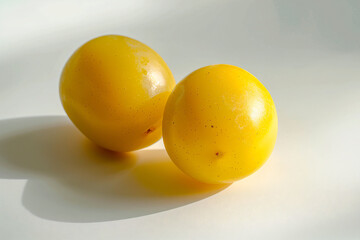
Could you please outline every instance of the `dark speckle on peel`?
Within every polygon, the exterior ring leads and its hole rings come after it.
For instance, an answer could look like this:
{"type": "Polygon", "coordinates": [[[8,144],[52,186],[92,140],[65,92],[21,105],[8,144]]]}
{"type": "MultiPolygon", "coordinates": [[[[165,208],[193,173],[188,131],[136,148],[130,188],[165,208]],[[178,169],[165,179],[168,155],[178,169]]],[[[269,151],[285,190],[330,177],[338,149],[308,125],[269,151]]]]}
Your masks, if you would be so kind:
{"type": "Polygon", "coordinates": [[[148,128],[145,132],[145,135],[147,135],[154,131],[156,129],[153,127],[148,128]]]}
{"type": "Polygon", "coordinates": [[[225,153],[219,151],[215,153],[216,157],[219,158],[223,156],[224,154],[225,153]]]}

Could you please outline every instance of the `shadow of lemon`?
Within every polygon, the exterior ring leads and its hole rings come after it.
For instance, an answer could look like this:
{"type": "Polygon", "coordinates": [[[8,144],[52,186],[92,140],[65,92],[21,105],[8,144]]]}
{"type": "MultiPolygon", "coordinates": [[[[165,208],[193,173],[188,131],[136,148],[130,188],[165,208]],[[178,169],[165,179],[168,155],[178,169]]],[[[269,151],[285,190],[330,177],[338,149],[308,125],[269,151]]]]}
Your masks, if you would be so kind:
{"type": "Polygon", "coordinates": [[[144,161],[136,166],[132,171],[137,181],[146,188],[159,194],[167,196],[177,196],[199,194],[219,191],[229,186],[229,184],[218,184],[218,185],[202,183],[186,175],[180,170],[173,163],[168,156],[165,150],[159,150],[147,151],[147,155],[153,160],[149,161],[144,161]]]}
{"type": "Polygon", "coordinates": [[[0,178],[13,179],[27,179],[22,196],[21,204],[33,214],[41,218],[57,221],[68,222],[97,222],[123,219],[143,216],[176,208],[204,199],[224,189],[225,185],[209,185],[203,184],[185,175],[172,163],[164,149],[155,149],[155,145],[146,149],[130,153],[116,153],[99,148],[88,140],[63,116],[44,116],[4,120],[0,121],[0,178]]]}

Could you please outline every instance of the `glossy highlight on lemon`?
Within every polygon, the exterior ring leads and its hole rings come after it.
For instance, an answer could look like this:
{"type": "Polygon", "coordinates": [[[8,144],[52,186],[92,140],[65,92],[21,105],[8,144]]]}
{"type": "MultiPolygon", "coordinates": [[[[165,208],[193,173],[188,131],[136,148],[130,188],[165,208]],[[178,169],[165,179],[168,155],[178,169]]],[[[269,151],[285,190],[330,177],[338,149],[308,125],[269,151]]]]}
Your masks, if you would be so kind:
{"type": "Polygon", "coordinates": [[[163,138],[166,149],[173,162],[183,171],[197,180],[208,183],[229,183],[243,178],[251,174],[261,167],[270,155],[274,147],[277,135],[278,119],[274,103],[271,96],[265,87],[250,73],[236,66],[220,64],[204,67],[195,71],[178,83],[168,100],[165,109],[163,123],[163,138]]]}
{"type": "Polygon", "coordinates": [[[64,109],[71,120],[81,132],[98,145],[109,150],[124,152],[135,150],[148,146],[159,140],[162,134],[162,121],[164,108],[168,97],[175,85],[175,81],[170,70],[164,61],[156,52],[146,45],[134,39],[117,35],[106,35],[91,40],[77,49],[67,62],[63,70],[60,81],[60,96],[64,109]]]}

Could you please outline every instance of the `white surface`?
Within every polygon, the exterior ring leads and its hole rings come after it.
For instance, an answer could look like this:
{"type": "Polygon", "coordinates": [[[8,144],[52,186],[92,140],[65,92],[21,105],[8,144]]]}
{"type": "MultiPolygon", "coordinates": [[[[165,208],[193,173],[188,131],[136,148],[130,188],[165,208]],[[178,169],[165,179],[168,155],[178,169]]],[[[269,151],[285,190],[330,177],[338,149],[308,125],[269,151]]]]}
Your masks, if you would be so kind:
{"type": "Polygon", "coordinates": [[[356,0],[291,1],[287,0],[202,1],[110,1],[22,1],[0,1],[0,119],[0,177],[0,239],[54,239],[309,239],[360,239],[360,44],[360,2],[356,0]],[[127,35],[144,42],[156,50],[167,62],[177,81],[199,67],[216,63],[226,63],[241,66],[254,74],[268,89],[276,102],[279,118],[279,133],[275,151],[267,163],[255,174],[224,189],[204,189],[198,186],[190,187],[193,183],[171,165],[160,142],[148,149],[131,156],[121,162],[114,160],[115,156],[99,151],[86,141],[65,117],[52,115],[64,115],[58,96],[58,80],[63,65],[72,52],[84,42],[96,36],[110,33],[127,35]]]}

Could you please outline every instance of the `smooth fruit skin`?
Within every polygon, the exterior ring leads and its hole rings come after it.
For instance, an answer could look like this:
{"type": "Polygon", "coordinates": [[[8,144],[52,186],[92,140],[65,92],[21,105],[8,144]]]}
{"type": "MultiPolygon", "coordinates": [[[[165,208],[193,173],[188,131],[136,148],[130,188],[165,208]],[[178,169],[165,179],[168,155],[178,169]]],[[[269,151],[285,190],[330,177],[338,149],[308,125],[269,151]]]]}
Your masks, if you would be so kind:
{"type": "Polygon", "coordinates": [[[127,37],[115,35],[106,35],[91,40],[83,45],[70,57],[63,70],[60,81],[60,97],[64,108],[68,116],[81,132],[94,142],[104,148],[115,151],[124,152],[135,150],[148,146],[159,140],[162,134],[161,126],[164,108],[168,97],[175,85],[175,81],[171,72],[165,62],[156,52],[146,45],[136,40],[127,37]]]}
{"type": "Polygon", "coordinates": [[[245,177],[251,174],[261,167],[270,155],[274,147],[277,135],[278,123],[277,115],[274,103],[267,89],[252,75],[246,71],[236,66],[222,64],[209,66],[197,70],[190,74],[177,85],[169,98],[165,108],[163,123],[163,138],[166,149],[170,157],[179,168],[192,177],[206,183],[230,183],[245,177]]]}

